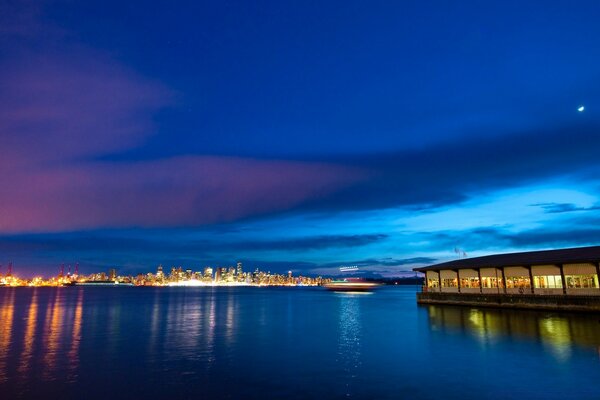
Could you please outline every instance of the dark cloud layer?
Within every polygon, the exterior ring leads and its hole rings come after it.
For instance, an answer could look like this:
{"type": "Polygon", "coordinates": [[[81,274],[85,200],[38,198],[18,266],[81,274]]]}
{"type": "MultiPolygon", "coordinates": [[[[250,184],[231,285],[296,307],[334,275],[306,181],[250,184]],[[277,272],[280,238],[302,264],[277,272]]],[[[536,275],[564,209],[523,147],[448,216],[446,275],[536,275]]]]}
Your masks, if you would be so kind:
{"type": "Polygon", "coordinates": [[[364,246],[385,240],[388,236],[384,234],[342,235],[328,235],[290,239],[272,240],[247,240],[231,242],[208,240],[174,241],[167,238],[155,240],[139,239],[124,237],[115,237],[97,236],[82,232],[83,233],[58,234],[18,235],[4,236],[0,237],[0,251],[6,252],[47,251],[75,251],[79,250],[118,251],[125,250],[155,252],[182,252],[191,253],[206,252],[211,250],[248,251],[258,250],[281,251],[301,251],[305,250],[352,247],[364,246]]]}
{"type": "MultiPolygon", "coordinates": [[[[304,262],[304,251],[322,251],[349,248],[359,248],[386,241],[390,236],[383,234],[315,236],[291,239],[255,241],[246,240],[225,242],[217,240],[189,240],[179,239],[173,240],[156,238],[155,240],[130,238],[126,236],[112,237],[104,233],[93,234],[84,232],[75,232],[59,234],[7,235],[0,237],[0,253],[3,263],[15,258],[23,261],[39,273],[53,273],[61,263],[72,265],[79,261],[83,273],[98,269],[106,269],[108,265],[117,266],[122,273],[134,273],[153,270],[159,262],[168,265],[182,265],[197,269],[207,265],[230,265],[238,261],[243,261],[247,268],[258,268],[278,272],[284,272],[290,269],[299,272],[332,275],[339,275],[339,267],[343,265],[351,265],[360,267],[362,272],[372,275],[372,271],[376,270],[390,274],[401,273],[410,270],[410,266],[435,263],[436,259],[430,257],[347,259],[341,252],[336,261],[320,262],[304,262]],[[273,254],[275,252],[280,255],[267,259],[261,258],[261,254],[273,254]]],[[[163,237],[168,238],[171,233],[165,232],[163,237]]]]}
{"type": "Polygon", "coordinates": [[[532,204],[532,206],[540,207],[545,210],[546,213],[553,214],[567,213],[577,211],[590,211],[599,210],[600,206],[584,207],[580,206],[570,203],[539,203],[537,204],[532,204]]]}
{"type": "MultiPolygon", "coordinates": [[[[363,246],[382,241],[386,239],[389,235],[381,234],[363,234],[361,235],[338,235],[320,236],[286,240],[258,241],[247,241],[234,244],[230,247],[237,250],[261,250],[284,251],[300,251],[314,249],[339,248],[363,246]]],[[[228,246],[226,243],[224,246],[228,246]]]]}
{"type": "Polygon", "coordinates": [[[448,248],[459,245],[469,253],[473,251],[488,253],[504,248],[515,249],[526,249],[530,248],[545,249],[594,245],[600,243],[600,220],[596,217],[589,219],[584,223],[577,219],[564,221],[548,227],[530,229],[514,232],[506,228],[496,227],[485,227],[467,230],[445,231],[426,233],[418,233],[415,235],[429,240],[440,248],[448,248]]]}
{"type": "Polygon", "coordinates": [[[344,209],[371,209],[396,206],[421,208],[455,204],[478,194],[534,182],[548,178],[568,177],[575,182],[593,171],[598,171],[600,160],[596,154],[600,144],[600,125],[588,121],[572,123],[561,128],[552,127],[520,132],[510,131],[488,137],[484,134],[463,142],[451,142],[417,150],[401,151],[394,153],[357,157],[343,162],[372,172],[372,178],[338,191],[325,199],[319,199],[308,203],[308,208],[337,210],[344,209]]]}
{"type": "MultiPolygon", "coordinates": [[[[396,259],[392,258],[388,258],[376,259],[374,258],[361,260],[346,261],[342,264],[346,265],[351,266],[365,267],[372,266],[395,267],[408,265],[425,264],[433,264],[436,260],[435,258],[427,257],[414,257],[412,258],[396,259]]],[[[338,267],[341,265],[340,263],[326,263],[319,266],[325,268],[338,267]]]]}

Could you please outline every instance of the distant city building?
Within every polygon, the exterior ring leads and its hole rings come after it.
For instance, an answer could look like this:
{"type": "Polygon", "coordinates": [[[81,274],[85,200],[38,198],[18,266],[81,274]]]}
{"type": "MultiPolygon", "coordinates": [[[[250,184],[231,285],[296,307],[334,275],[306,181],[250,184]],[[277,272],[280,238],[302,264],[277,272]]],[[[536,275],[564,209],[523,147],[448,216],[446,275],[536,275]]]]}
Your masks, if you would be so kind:
{"type": "Polygon", "coordinates": [[[205,267],[204,270],[204,274],[203,274],[205,282],[206,281],[212,281],[213,275],[213,269],[210,267],[205,267]]]}

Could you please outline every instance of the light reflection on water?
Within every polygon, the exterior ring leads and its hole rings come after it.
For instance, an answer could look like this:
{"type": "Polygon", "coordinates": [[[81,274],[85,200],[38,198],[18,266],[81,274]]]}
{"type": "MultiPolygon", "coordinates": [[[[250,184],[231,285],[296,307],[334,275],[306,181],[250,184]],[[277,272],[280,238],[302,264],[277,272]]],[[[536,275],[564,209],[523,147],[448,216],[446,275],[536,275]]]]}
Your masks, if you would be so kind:
{"type": "Polygon", "coordinates": [[[20,376],[23,377],[29,372],[35,337],[36,324],[37,324],[38,305],[37,288],[35,288],[32,295],[27,317],[27,323],[25,333],[23,351],[20,357],[20,363],[18,371],[20,376]]]}
{"type": "Polygon", "coordinates": [[[518,340],[523,339],[541,342],[558,361],[565,361],[571,356],[574,347],[589,348],[600,348],[600,316],[596,314],[566,314],[528,311],[508,310],[502,310],[487,308],[474,308],[451,306],[426,306],[432,328],[450,333],[459,331],[476,338],[482,346],[492,346],[497,342],[508,338],[518,340]]]}
{"type": "Polygon", "coordinates": [[[216,303],[214,293],[214,291],[209,303],[208,328],[205,338],[206,338],[206,344],[205,357],[207,361],[206,366],[207,369],[210,369],[212,365],[215,360],[215,344],[214,346],[216,323],[216,303]]]}
{"type": "Polygon", "coordinates": [[[43,380],[50,380],[55,379],[55,372],[60,343],[63,331],[63,318],[65,314],[65,307],[63,303],[62,292],[61,290],[54,290],[54,295],[52,300],[48,304],[46,319],[44,326],[45,329],[43,334],[44,338],[44,348],[46,349],[44,357],[43,380]]]}
{"type": "Polygon", "coordinates": [[[14,316],[14,290],[9,290],[4,293],[4,297],[2,307],[0,311],[0,382],[5,382],[8,378],[6,373],[8,360],[8,352],[10,348],[12,335],[12,327],[14,316]]]}
{"type": "Polygon", "coordinates": [[[334,293],[319,289],[195,288],[24,288],[0,290],[0,398],[84,398],[88,399],[153,398],[284,398],[288,399],[325,398],[438,399],[441,393],[427,385],[427,376],[435,376],[436,385],[443,388],[444,399],[541,397],[532,388],[545,387],[544,398],[600,399],[600,321],[599,315],[542,313],[460,307],[416,306],[414,288],[383,288],[371,294],[334,293]],[[478,392],[466,393],[458,377],[467,376],[478,384],[478,392]],[[510,392],[504,391],[506,382],[510,382],[510,392]]]}
{"type": "Polygon", "coordinates": [[[81,338],[83,307],[83,303],[84,289],[79,289],[77,297],[77,302],[75,308],[72,326],[71,346],[68,352],[68,356],[67,357],[69,361],[68,368],[68,382],[76,382],[79,364],[79,350],[81,338]]]}
{"type": "Polygon", "coordinates": [[[346,388],[346,395],[350,397],[354,389],[355,382],[361,366],[361,337],[360,294],[348,293],[338,293],[340,304],[340,310],[339,312],[340,324],[339,347],[338,354],[340,358],[340,362],[345,372],[346,380],[345,384],[346,388]]]}

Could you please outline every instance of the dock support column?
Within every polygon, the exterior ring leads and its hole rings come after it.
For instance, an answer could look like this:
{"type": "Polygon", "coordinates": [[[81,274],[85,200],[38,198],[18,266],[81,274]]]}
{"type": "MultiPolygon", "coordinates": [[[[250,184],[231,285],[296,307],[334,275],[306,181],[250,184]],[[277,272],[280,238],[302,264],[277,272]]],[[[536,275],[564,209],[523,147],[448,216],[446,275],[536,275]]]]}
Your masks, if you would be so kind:
{"type": "Polygon", "coordinates": [[[442,284],[441,271],[442,270],[438,271],[438,290],[441,294],[442,290],[442,284]]]}
{"type": "Polygon", "coordinates": [[[458,293],[461,293],[461,288],[460,277],[459,270],[455,270],[455,271],[457,275],[457,281],[458,293]]]}
{"type": "Polygon", "coordinates": [[[505,295],[507,292],[506,279],[505,274],[504,267],[501,267],[502,279],[502,281],[503,291],[505,295]]]}
{"type": "Polygon", "coordinates": [[[498,276],[498,269],[497,267],[493,268],[495,269],[496,280],[497,290],[497,294],[500,294],[500,284],[498,276]]]}
{"type": "Polygon", "coordinates": [[[484,293],[482,291],[482,285],[481,272],[481,268],[478,268],[477,270],[478,274],[479,284],[480,293],[484,293]]]}
{"type": "Polygon", "coordinates": [[[563,264],[560,264],[559,266],[560,270],[561,278],[563,289],[563,294],[565,294],[566,296],[567,292],[566,281],[563,268],[563,264]]]}
{"type": "Polygon", "coordinates": [[[526,267],[528,268],[530,280],[531,293],[533,294],[535,293],[534,288],[534,281],[532,271],[532,267],[530,266],[526,267]]]}

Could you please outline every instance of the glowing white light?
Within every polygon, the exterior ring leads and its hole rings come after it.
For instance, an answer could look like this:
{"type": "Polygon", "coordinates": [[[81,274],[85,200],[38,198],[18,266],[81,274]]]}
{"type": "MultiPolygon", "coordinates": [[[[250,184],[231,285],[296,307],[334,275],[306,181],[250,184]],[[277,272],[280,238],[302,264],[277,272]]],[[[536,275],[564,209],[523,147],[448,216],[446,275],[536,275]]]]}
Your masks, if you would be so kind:
{"type": "Polygon", "coordinates": [[[583,112],[585,109],[586,108],[582,105],[576,109],[580,112],[583,112]]]}

